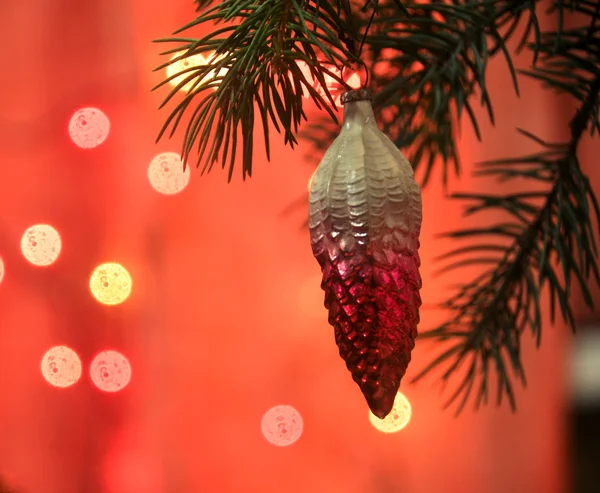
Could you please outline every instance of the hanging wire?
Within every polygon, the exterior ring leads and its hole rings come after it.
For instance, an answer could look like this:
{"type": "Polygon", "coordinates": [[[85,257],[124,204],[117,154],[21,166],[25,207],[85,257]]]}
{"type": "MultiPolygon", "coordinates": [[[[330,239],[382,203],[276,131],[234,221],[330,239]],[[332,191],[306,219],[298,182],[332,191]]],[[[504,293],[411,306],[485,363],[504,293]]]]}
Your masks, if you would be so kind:
{"type": "Polygon", "coordinates": [[[358,61],[365,69],[366,76],[365,81],[362,87],[363,89],[368,87],[370,76],[370,72],[369,68],[362,58],[362,52],[368,33],[377,10],[374,6],[367,25],[364,32],[359,48],[358,53],[358,61]]]}
{"type": "Polygon", "coordinates": [[[371,15],[369,20],[362,38],[360,46],[358,52],[358,58],[360,58],[362,53],[362,51],[368,32],[370,28],[375,15],[377,9],[374,7],[371,15]]]}

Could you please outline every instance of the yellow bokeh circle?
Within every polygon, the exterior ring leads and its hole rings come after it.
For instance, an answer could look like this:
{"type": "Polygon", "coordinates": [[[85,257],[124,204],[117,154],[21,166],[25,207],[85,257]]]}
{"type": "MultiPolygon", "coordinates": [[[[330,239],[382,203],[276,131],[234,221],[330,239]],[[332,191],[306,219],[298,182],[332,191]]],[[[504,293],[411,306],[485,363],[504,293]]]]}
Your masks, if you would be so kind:
{"type": "Polygon", "coordinates": [[[91,276],[90,281],[90,288],[93,295],[100,303],[108,305],[116,305],[125,301],[129,296],[132,289],[132,280],[130,275],[126,269],[121,265],[117,263],[105,263],[96,267],[91,276]]]}
{"type": "Polygon", "coordinates": [[[369,411],[369,418],[372,425],[379,431],[385,433],[395,433],[405,428],[411,419],[412,409],[409,401],[400,391],[396,396],[393,407],[390,413],[382,420],[369,411]]]}

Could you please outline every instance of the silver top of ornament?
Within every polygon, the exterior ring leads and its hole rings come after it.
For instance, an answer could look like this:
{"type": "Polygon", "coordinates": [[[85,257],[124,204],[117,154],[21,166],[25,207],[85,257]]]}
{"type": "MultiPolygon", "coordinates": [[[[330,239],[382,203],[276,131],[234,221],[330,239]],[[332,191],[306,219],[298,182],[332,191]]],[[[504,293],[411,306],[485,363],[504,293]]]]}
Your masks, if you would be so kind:
{"type": "Polygon", "coordinates": [[[373,98],[371,91],[367,88],[360,88],[362,89],[351,90],[346,92],[342,94],[341,99],[342,104],[345,104],[349,102],[364,101],[371,101],[373,98]]]}

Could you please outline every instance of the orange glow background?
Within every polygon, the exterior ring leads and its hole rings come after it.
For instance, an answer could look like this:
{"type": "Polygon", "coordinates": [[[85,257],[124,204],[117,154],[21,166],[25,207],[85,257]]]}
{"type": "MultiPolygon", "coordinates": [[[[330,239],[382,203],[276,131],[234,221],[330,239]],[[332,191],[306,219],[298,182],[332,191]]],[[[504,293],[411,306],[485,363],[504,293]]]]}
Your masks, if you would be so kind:
{"type": "MultiPolygon", "coordinates": [[[[192,1],[123,0],[119,1],[32,0],[4,2],[0,9],[0,51],[4,66],[0,84],[0,251],[6,270],[0,289],[0,474],[24,493],[240,493],[322,493],[499,493],[564,492],[567,484],[567,353],[570,336],[562,326],[546,327],[540,352],[526,336],[524,354],[529,389],[517,389],[519,413],[491,407],[476,413],[468,409],[459,419],[441,408],[443,400],[433,379],[401,387],[413,407],[412,421],[394,436],[378,433],[369,423],[366,404],[339,357],[322,302],[318,266],[310,251],[307,232],[299,229],[306,210],[283,219],[280,212],[303,193],[314,168],[304,160],[308,144],[293,152],[274,137],[271,164],[257,144],[253,179],[243,184],[239,168],[231,185],[220,170],[203,177],[193,169],[190,184],[180,195],[161,196],[148,185],[147,166],[158,152],[179,151],[180,140],[153,142],[168,112],[156,110],[166,91],[148,91],[164,75],[150,70],[164,61],[150,40],[164,36],[193,18],[192,1]],[[133,278],[133,293],[123,305],[108,307],[97,303],[88,291],[89,276],[96,264],[115,261],[125,266],[133,278]],[[121,392],[105,395],[89,384],[87,366],[98,351],[115,348],[127,356],[133,368],[132,382],[121,392]],[[40,377],[39,360],[50,347],[63,344],[76,349],[85,364],[82,381],[70,389],[56,390],[40,377]],[[57,264],[40,270],[29,265],[19,251],[20,237],[28,226],[40,223],[52,224],[62,236],[63,248],[57,264]],[[304,435],[288,449],[270,446],[260,433],[262,414],[276,404],[292,404],[304,418],[304,435]],[[81,106],[97,106],[112,121],[108,141],[93,150],[78,149],[67,136],[70,115],[81,106]]],[[[498,122],[495,130],[481,118],[484,144],[478,143],[467,121],[463,126],[460,148],[465,170],[457,189],[473,191],[488,184],[468,177],[471,163],[535,150],[513,130],[518,125],[549,140],[563,137],[572,106],[522,79],[520,100],[513,95],[507,69],[500,60],[492,65],[488,78],[498,122]]],[[[444,298],[447,279],[434,279],[431,259],[452,245],[433,236],[461,223],[460,204],[444,200],[439,174],[424,192],[424,225],[422,234],[423,300],[430,305],[444,298]]],[[[428,343],[417,344],[407,381],[436,353],[428,343]]],[[[444,315],[423,309],[421,328],[433,326],[444,315]]],[[[583,162],[588,172],[598,149],[585,143],[583,162]]],[[[600,186],[598,170],[592,181],[600,186]]]]}

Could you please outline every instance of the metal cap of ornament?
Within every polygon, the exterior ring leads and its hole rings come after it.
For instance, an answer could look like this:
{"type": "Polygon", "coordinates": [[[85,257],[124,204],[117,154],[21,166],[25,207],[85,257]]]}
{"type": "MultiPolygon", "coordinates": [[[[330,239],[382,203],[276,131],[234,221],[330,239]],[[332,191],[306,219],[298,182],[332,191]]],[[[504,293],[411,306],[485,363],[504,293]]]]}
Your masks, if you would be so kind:
{"type": "Polygon", "coordinates": [[[410,360],[419,321],[421,277],[419,273],[420,259],[418,253],[422,214],[421,192],[411,165],[389,138],[378,129],[370,101],[373,97],[368,89],[347,91],[341,98],[344,105],[344,121],[339,135],[326,152],[310,183],[309,202],[309,225],[312,250],[322,270],[322,287],[325,293],[325,306],[329,312],[328,320],[334,329],[339,352],[363,394],[373,414],[382,420],[392,410],[397,392],[410,360]]]}

